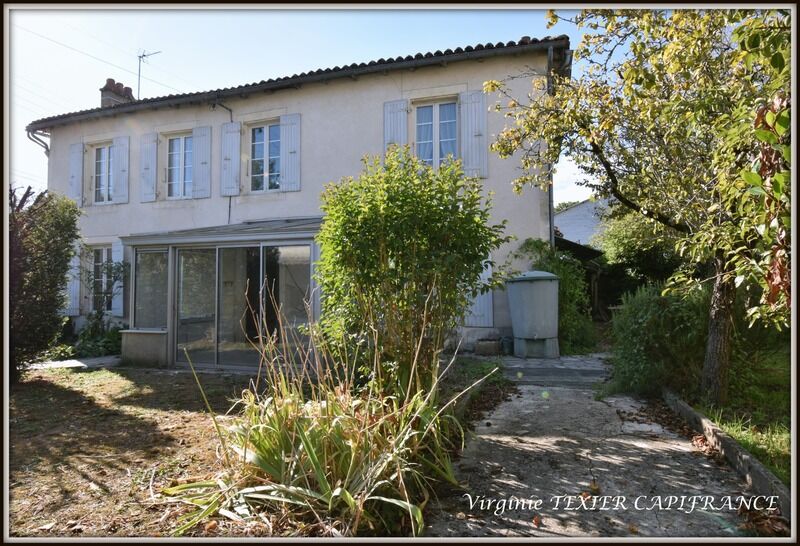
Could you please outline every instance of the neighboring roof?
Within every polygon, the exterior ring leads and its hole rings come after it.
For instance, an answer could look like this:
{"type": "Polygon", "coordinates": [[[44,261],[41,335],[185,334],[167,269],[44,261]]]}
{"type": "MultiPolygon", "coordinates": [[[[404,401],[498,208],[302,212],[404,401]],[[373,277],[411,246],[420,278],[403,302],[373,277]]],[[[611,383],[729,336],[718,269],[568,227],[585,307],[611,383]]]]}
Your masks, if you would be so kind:
{"type": "Polygon", "coordinates": [[[599,257],[603,254],[603,252],[592,247],[569,240],[562,237],[556,236],[555,239],[555,247],[560,250],[570,252],[577,258],[583,262],[589,261],[599,257]]]}
{"type": "MultiPolygon", "coordinates": [[[[510,55],[551,48],[555,50],[567,50],[569,46],[569,37],[564,34],[554,37],[546,37],[540,40],[525,36],[516,41],[480,44],[441,51],[422,53],[362,63],[354,63],[346,66],[323,69],[233,87],[207,91],[170,95],[139,100],[127,103],[52,116],[34,121],[27,126],[26,131],[35,131],[84,120],[106,117],[145,109],[184,104],[212,103],[228,97],[245,97],[252,93],[292,88],[296,88],[305,83],[314,83],[334,79],[402,69],[449,63],[463,60],[483,58],[500,55],[510,55]]],[[[554,58],[554,65],[567,70],[568,58],[554,58]]]]}
{"type": "Polygon", "coordinates": [[[298,217],[257,221],[248,221],[243,223],[161,232],[142,233],[121,237],[125,244],[130,245],[214,242],[235,240],[239,241],[262,240],[269,238],[284,238],[305,237],[318,231],[323,217],[298,217]]]}

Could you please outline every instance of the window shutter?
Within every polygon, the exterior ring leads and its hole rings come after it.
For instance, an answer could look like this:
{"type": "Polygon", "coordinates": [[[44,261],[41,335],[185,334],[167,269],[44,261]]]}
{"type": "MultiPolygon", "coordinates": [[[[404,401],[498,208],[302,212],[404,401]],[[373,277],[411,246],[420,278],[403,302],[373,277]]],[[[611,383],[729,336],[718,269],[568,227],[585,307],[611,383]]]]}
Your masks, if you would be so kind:
{"type": "Polygon", "coordinates": [[[84,147],[83,143],[75,143],[70,145],[69,160],[69,174],[68,197],[76,202],[80,208],[82,205],[83,183],[83,167],[84,147]]]}
{"type": "Polygon", "coordinates": [[[485,178],[488,176],[488,145],[486,95],[481,91],[468,91],[460,94],[461,155],[466,176],[485,178]]]}
{"type": "MultiPolygon", "coordinates": [[[[124,312],[123,307],[123,303],[124,281],[121,279],[115,283],[112,289],[112,305],[111,314],[116,317],[122,317],[124,312]]],[[[112,243],[112,260],[115,264],[123,262],[124,258],[122,241],[118,240],[112,243]]]]}
{"type": "Polygon", "coordinates": [[[80,299],[81,281],[80,277],[81,271],[81,262],[80,247],[77,247],[71,260],[67,280],[67,305],[64,314],[71,317],[80,315],[80,299]]]}
{"type": "Polygon", "coordinates": [[[151,202],[156,200],[157,162],[157,151],[158,137],[157,133],[150,133],[142,135],[140,145],[140,198],[141,202],[151,202]]]}
{"type": "Polygon", "coordinates": [[[222,129],[222,149],[221,172],[221,196],[227,196],[239,195],[240,191],[241,140],[241,126],[240,122],[231,122],[223,124],[222,129]]]}
{"type": "Polygon", "coordinates": [[[192,193],[192,198],[208,198],[211,194],[211,127],[206,126],[204,127],[198,127],[193,130],[193,170],[192,193]]]}
{"type": "MultiPolygon", "coordinates": [[[[493,327],[493,294],[491,290],[490,291],[477,295],[473,300],[469,310],[465,317],[464,326],[471,327],[493,327]]],[[[481,281],[486,282],[491,278],[492,270],[491,264],[487,262],[481,275],[481,281]]]]}
{"type": "Polygon", "coordinates": [[[399,146],[405,146],[408,142],[408,100],[402,99],[403,100],[390,101],[384,103],[384,150],[385,152],[392,143],[399,146]]]}
{"type": "Polygon", "coordinates": [[[113,185],[112,202],[117,203],[127,203],[129,199],[129,136],[123,136],[114,138],[112,151],[113,155],[113,185]]]}
{"type": "Polygon", "coordinates": [[[280,183],[281,191],[300,191],[300,114],[288,114],[280,117],[280,163],[281,181],[280,183]]]}

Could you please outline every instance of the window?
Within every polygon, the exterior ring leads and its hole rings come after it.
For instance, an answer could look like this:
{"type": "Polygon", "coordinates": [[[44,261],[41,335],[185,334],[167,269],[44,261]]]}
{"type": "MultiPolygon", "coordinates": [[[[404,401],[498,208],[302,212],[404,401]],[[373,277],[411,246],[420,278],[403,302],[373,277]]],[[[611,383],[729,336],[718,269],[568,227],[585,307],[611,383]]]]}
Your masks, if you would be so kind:
{"type": "Polygon", "coordinates": [[[251,130],[251,157],[250,162],[251,184],[251,191],[275,190],[280,189],[280,126],[276,124],[262,127],[256,127],[251,130]]]}
{"type": "Polygon", "coordinates": [[[181,136],[168,139],[168,146],[167,181],[167,194],[168,198],[187,198],[192,197],[192,136],[181,136]]]}
{"type": "Polygon", "coordinates": [[[94,199],[95,203],[109,202],[112,201],[113,189],[113,184],[112,145],[95,146],[94,163],[94,199]]]}
{"type": "Polygon", "coordinates": [[[420,106],[416,107],[416,148],[417,156],[424,162],[429,165],[438,167],[450,155],[457,158],[457,139],[456,122],[457,110],[455,102],[447,102],[420,106]]]}
{"type": "Polygon", "coordinates": [[[135,259],[134,314],[134,328],[166,328],[167,322],[167,267],[168,259],[166,250],[148,250],[146,251],[137,251],[135,259]]]}
{"type": "Polygon", "coordinates": [[[111,247],[102,247],[93,249],[92,279],[93,281],[93,309],[95,312],[108,311],[112,310],[112,300],[113,280],[111,277],[111,268],[113,263],[111,247]]]}

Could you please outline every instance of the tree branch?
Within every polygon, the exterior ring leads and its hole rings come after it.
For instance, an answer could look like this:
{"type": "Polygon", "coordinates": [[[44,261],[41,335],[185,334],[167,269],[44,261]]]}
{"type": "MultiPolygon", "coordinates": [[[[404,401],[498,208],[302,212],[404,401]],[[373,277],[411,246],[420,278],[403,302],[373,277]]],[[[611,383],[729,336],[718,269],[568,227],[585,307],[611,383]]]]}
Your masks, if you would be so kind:
{"type": "Polygon", "coordinates": [[[625,206],[647,217],[657,221],[682,233],[691,233],[690,226],[684,223],[675,221],[669,217],[659,212],[646,209],[626,197],[620,192],[618,180],[612,166],[605,157],[600,147],[595,142],[589,141],[592,152],[601,164],[610,182],[610,190],[612,195],[625,206]]]}

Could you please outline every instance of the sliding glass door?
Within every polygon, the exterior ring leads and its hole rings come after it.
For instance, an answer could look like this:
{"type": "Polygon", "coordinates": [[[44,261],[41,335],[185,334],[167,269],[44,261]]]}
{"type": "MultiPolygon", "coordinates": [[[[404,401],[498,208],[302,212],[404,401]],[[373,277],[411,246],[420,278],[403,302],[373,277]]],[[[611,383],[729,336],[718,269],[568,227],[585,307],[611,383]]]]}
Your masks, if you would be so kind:
{"type": "Polygon", "coordinates": [[[215,303],[216,285],[216,249],[179,249],[177,256],[177,321],[176,335],[177,353],[176,358],[178,362],[187,362],[186,351],[194,364],[214,364],[216,347],[216,307],[215,303]]]}
{"type": "Polygon", "coordinates": [[[256,366],[259,361],[259,353],[251,344],[258,339],[259,327],[266,336],[273,333],[279,328],[279,317],[287,329],[296,331],[297,326],[308,322],[308,303],[311,296],[310,245],[263,245],[255,246],[179,249],[177,253],[176,296],[176,361],[186,362],[185,350],[194,364],[229,366],[256,366]]]}

